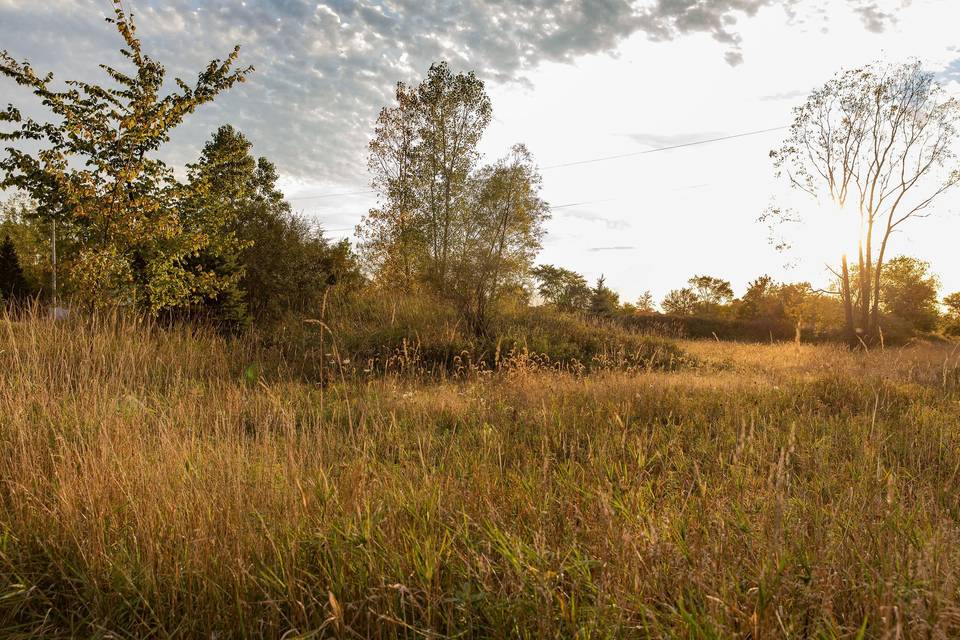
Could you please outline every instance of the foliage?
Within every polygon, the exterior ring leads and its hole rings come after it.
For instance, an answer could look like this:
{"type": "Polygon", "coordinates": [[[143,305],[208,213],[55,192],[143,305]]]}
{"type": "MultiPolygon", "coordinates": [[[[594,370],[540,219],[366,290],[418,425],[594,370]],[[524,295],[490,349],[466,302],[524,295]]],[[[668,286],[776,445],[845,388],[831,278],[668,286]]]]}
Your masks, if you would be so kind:
{"type": "Polygon", "coordinates": [[[694,291],[688,287],[669,291],[661,303],[661,307],[664,313],[670,315],[688,316],[696,313],[698,306],[698,300],[694,291]]]}
{"type": "Polygon", "coordinates": [[[533,268],[531,274],[537,283],[537,290],[544,303],[552,305],[561,311],[574,312],[586,310],[590,302],[591,290],[585,278],[580,274],[565,268],[546,264],[533,268]]]}
{"type": "Polygon", "coordinates": [[[274,323],[287,314],[300,314],[317,309],[328,286],[339,282],[351,288],[360,282],[359,270],[348,243],[329,244],[318,229],[294,214],[277,186],[278,175],[274,165],[265,157],[255,158],[251,153],[252,145],[242,133],[228,125],[219,128],[205,146],[199,161],[189,166],[191,197],[185,210],[197,226],[217,231],[212,242],[193,259],[202,269],[216,273],[226,285],[216,296],[207,296],[200,307],[230,327],[245,326],[252,318],[261,323],[274,323]]]}
{"type": "Polygon", "coordinates": [[[960,336],[960,292],[956,292],[944,297],[943,304],[946,308],[946,312],[943,316],[942,321],[942,325],[945,333],[954,336],[960,336]]]}
{"type": "Polygon", "coordinates": [[[902,322],[914,332],[930,332],[936,329],[939,319],[938,299],[939,287],[938,277],[930,273],[930,263],[908,256],[899,256],[888,261],[884,267],[881,279],[881,310],[896,321],[902,322]]]}
{"type": "Polygon", "coordinates": [[[619,295],[608,287],[606,285],[605,277],[601,275],[592,289],[590,294],[589,309],[590,314],[596,317],[605,318],[612,318],[619,312],[619,295]]]}
{"type": "Polygon", "coordinates": [[[644,313],[652,313],[656,312],[656,305],[651,291],[647,290],[639,297],[634,306],[637,312],[644,313]]]}
{"type": "Polygon", "coordinates": [[[665,313],[679,315],[696,315],[707,316],[719,314],[723,306],[731,301],[733,297],[733,291],[729,282],[715,277],[703,275],[695,275],[688,280],[688,287],[668,292],[661,305],[665,313]]]}
{"type": "Polygon", "coordinates": [[[5,235],[0,247],[0,300],[5,301],[20,302],[24,300],[29,293],[28,285],[24,275],[16,249],[9,235],[5,235]]]}
{"type": "Polygon", "coordinates": [[[426,78],[416,87],[397,84],[395,105],[381,110],[370,146],[369,167],[381,204],[370,211],[358,228],[361,255],[370,272],[385,286],[408,292],[425,288],[437,296],[456,301],[473,330],[481,334],[488,329],[488,311],[502,292],[521,283],[527,277],[541,240],[548,209],[539,196],[540,177],[525,146],[515,145],[509,156],[488,167],[479,167],[478,144],[492,116],[492,107],[483,83],[473,73],[453,75],[446,62],[432,65],[426,78]]]}
{"type": "Polygon", "coordinates": [[[715,277],[702,275],[697,275],[689,279],[688,282],[696,297],[699,304],[704,306],[719,305],[729,302],[733,297],[733,291],[730,282],[715,277]]]}
{"type": "Polygon", "coordinates": [[[236,47],[224,61],[214,60],[200,73],[193,87],[178,79],[176,92],[161,96],[165,79],[165,68],[143,52],[132,21],[118,0],[114,0],[114,25],[126,44],[121,51],[134,68],[132,74],[109,66],[101,66],[116,86],[106,87],[81,81],[66,81],[67,89],[55,89],[52,74],[38,76],[28,62],[18,62],[5,51],[0,54],[0,73],[29,89],[56,116],[53,122],[40,122],[24,116],[13,104],[0,114],[0,122],[12,125],[11,130],[0,133],[0,139],[42,146],[34,155],[17,146],[9,146],[0,164],[0,187],[21,189],[37,203],[37,216],[77,239],[77,252],[66,260],[74,295],[91,306],[134,304],[153,313],[195,302],[200,297],[214,295],[230,285],[214,272],[197,268],[189,259],[213,245],[215,234],[182,218],[180,204],[191,196],[166,165],[153,156],[169,138],[170,132],[189,114],[245,78],[251,68],[232,70],[240,50],[236,47]]]}

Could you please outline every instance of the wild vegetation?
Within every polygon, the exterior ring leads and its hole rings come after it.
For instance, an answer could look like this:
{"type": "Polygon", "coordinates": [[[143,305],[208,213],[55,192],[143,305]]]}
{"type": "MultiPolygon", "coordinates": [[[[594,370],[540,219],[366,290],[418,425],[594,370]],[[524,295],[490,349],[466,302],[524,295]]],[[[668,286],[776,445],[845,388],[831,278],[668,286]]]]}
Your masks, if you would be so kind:
{"type": "MultiPolygon", "coordinates": [[[[834,277],[822,287],[759,275],[739,297],[729,280],[700,272],[656,304],[651,293],[625,303],[601,275],[594,284],[569,267],[536,262],[550,214],[534,155],[521,143],[490,164],[478,152],[494,108],[481,79],[437,62],[418,84],[401,83],[373,126],[367,165],[378,201],[357,226],[356,243],[328,241],[320,227],[294,212],[278,187],[278,169],[236,127],[221,125],[181,173],[156,156],[187,115],[249,76],[238,48],[165,96],[165,68],[142,51],[132,19],[115,0],[114,24],[131,69],[103,68],[113,85],[55,81],[3,51],[0,74],[30,89],[54,118],[39,122],[12,105],[0,114],[0,138],[11,143],[0,161],[0,187],[14,192],[0,208],[0,623],[4,637],[697,637],[957,637],[960,627],[960,292],[944,296],[932,265],[892,251],[891,234],[958,182],[952,149],[958,107],[918,65],[845,71],[810,95],[773,163],[799,190],[827,200],[860,225],[856,260],[838,254],[834,277]]],[[[797,213],[773,208],[764,219],[788,224],[797,213]]]]}
{"type": "Polygon", "coordinates": [[[680,343],[690,358],[672,370],[609,368],[591,373],[547,368],[528,358],[501,358],[496,371],[466,370],[445,379],[423,378],[397,365],[386,375],[346,374],[321,387],[291,373],[284,359],[233,337],[126,320],[7,320],[0,331],[0,625],[5,634],[40,637],[108,636],[569,637],[824,637],[955,636],[960,630],[958,591],[960,483],[960,353],[945,344],[861,352],[834,345],[680,343]]]}

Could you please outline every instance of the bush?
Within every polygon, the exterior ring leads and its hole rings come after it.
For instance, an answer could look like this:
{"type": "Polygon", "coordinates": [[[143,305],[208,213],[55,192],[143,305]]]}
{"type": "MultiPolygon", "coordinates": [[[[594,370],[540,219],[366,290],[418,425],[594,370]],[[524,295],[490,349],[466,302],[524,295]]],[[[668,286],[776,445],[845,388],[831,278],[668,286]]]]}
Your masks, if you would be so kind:
{"type": "Polygon", "coordinates": [[[686,361],[683,351],[667,339],[646,335],[613,322],[596,322],[545,307],[503,309],[486,337],[476,337],[453,307],[426,295],[397,296],[383,290],[367,289],[357,293],[331,299],[323,318],[296,321],[292,318],[268,341],[271,346],[285,351],[285,360],[322,362],[330,366],[313,368],[346,375],[392,372],[416,372],[421,374],[442,375],[495,370],[506,367],[556,368],[581,372],[605,368],[628,369],[673,369],[686,361]]]}

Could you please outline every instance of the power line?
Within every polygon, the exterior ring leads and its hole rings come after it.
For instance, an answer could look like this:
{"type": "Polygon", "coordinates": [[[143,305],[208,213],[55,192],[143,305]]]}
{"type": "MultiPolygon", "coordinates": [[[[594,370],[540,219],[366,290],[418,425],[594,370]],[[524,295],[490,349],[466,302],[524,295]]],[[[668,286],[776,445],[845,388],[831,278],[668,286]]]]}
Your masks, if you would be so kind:
{"type": "Polygon", "coordinates": [[[594,200],[584,201],[552,206],[548,207],[552,210],[562,209],[572,207],[600,203],[616,201],[618,198],[607,198],[609,199],[594,200]]]}
{"type": "MultiPolygon", "coordinates": [[[[541,167],[541,170],[546,170],[614,160],[671,150],[702,145],[762,134],[787,129],[789,126],[779,126],[765,129],[743,132],[720,137],[678,144],[639,151],[555,164],[541,167]]],[[[376,193],[376,191],[367,189],[349,192],[321,194],[288,198],[289,200],[298,201],[363,195],[376,193]]],[[[575,205],[561,205],[557,208],[575,205]]]]}
{"type": "MultiPolygon", "coordinates": [[[[621,201],[625,198],[618,197],[616,198],[608,198],[575,202],[549,206],[550,211],[593,204],[621,201]]],[[[671,192],[688,190],[711,186],[712,183],[699,183],[697,184],[682,186],[667,190],[671,192]]],[[[357,227],[344,227],[340,228],[323,228],[323,232],[337,232],[354,230],[357,227]]]]}
{"type": "Polygon", "coordinates": [[[787,129],[788,125],[740,133],[710,139],[694,141],[686,143],[655,148],[641,151],[568,162],[542,167],[543,170],[573,166],[632,157],[664,151],[707,144],[717,142],[767,133],[780,130],[787,129]]]}

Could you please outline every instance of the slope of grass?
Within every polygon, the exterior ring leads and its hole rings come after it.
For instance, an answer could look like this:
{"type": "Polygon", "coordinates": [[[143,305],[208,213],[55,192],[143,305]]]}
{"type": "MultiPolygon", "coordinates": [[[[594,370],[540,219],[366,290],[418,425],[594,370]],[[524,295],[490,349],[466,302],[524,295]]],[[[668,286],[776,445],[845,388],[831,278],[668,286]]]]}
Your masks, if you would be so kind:
{"type": "Polygon", "coordinates": [[[0,635],[18,637],[526,637],[952,637],[960,632],[960,356],[944,344],[856,355],[830,346],[683,344],[702,365],[675,371],[608,370],[584,376],[516,364],[493,375],[432,382],[395,375],[319,385],[250,372],[250,349],[215,337],[122,322],[57,323],[31,319],[0,324],[0,635]]]}

